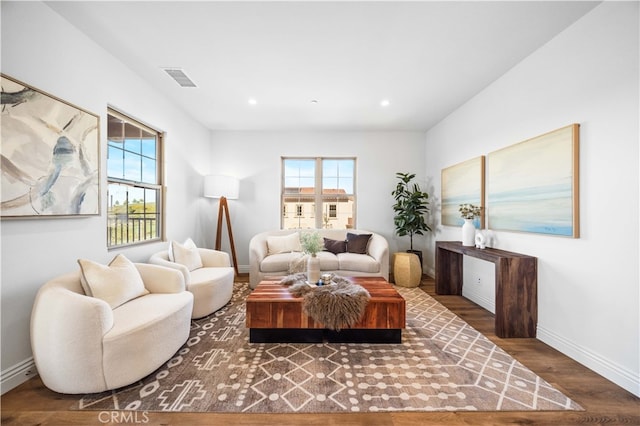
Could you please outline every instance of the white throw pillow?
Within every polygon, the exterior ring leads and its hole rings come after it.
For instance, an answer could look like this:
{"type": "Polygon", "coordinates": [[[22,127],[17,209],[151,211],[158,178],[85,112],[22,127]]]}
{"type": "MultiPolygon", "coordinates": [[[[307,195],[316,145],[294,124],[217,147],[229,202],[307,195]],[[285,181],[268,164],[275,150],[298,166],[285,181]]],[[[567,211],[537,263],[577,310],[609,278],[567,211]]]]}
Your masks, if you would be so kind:
{"type": "MultiPolygon", "coordinates": [[[[175,241],[170,241],[168,245],[168,258],[171,262],[175,262],[175,258],[173,250],[173,242],[175,241]]],[[[188,238],[182,245],[188,248],[196,248],[196,246],[192,239],[188,238]]]]}
{"type": "Polygon", "coordinates": [[[193,241],[189,240],[183,245],[173,241],[172,244],[173,255],[175,259],[174,261],[187,267],[191,271],[204,267],[198,250],[193,241]],[[189,241],[193,244],[193,246],[187,245],[189,241]]]}
{"type": "Polygon", "coordinates": [[[89,260],[81,259],[78,260],[81,270],[81,283],[86,295],[104,300],[113,309],[135,298],[145,295],[149,293],[145,287],[142,279],[135,265],[128,259],[123,254],[118,255],[106,266],[89,260]]]}
{"type": "Polygon", "coordinates": [[[295,232],[289,235],[281,236],[268,236],[267,239],[268,255],[278,254],[278,253],[301,252],[302,250],[299,233],[295,232]]]}

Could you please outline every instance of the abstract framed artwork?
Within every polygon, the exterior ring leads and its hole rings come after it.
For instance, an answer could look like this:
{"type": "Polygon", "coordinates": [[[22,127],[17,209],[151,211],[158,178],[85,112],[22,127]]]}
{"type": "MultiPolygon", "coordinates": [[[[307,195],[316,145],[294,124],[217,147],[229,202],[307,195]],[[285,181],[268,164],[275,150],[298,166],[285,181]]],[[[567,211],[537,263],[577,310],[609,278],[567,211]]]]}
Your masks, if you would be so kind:
{"type": "Polygon", "coordinates": [[[579,123],[567,126],[488,154],[487,176],[488,184],[488,225],[490,229],[536,233],[579,238],[579,123]]]}
{"type": "Polygon", "coordinates": [[[460,204],[472,204],[481,207],[481,217],[474,220],[475,227],[481,230],[484,226],[484,197],[485,156],[480,156],[455,165],[442,169],[441,174],[441,225],[460,226],[465,222],[461,217],[458,209],[460,204]]]}
{"type": "Polygon", "coordinates": [[[100,215],[100,187],[99,116],[82,109],[3,74],[1,78],[1,136],[0,157],[2,166],[0,211],[2,218],[55,217],[100,215]]]}

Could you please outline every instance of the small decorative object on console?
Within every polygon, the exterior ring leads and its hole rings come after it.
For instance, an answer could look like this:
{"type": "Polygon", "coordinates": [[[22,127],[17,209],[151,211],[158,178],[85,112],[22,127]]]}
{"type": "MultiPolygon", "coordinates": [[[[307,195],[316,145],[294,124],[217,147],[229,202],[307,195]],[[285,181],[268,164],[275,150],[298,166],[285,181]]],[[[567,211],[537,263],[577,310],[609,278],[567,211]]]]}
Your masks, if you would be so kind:
{"type": "Polygon", "coordinates": [[[473,222],[475,218],[481,216],[481,208],[472,204],[459,204],[459,211],[464,221],[462,228],[462,244],[465,246],[475,246],[475,240],[476,228],[473,222]]]}

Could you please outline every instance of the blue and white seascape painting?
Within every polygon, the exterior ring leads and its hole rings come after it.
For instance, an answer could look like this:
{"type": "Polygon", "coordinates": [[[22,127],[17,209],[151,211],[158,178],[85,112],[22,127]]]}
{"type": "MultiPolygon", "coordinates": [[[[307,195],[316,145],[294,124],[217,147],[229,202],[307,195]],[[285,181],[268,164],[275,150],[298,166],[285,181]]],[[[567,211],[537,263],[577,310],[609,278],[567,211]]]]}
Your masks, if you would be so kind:
{"type": "Polygon", "coordinates": [[[0,157],[2,166],[1,183],[1,217],[22,217],[98,215],[100,207],[99,178],[99,117],[14,80],[3,75],[1,79],[1,134],[0,157]]]}
{"type": "Polygon", "coordinates": [[[488,225],[490,229],[526,232],[575,237],[579,237],[578,226],[577,196],[578,184],[577,167],[578,137],[579,125],[574,124],[489,154],[487,168],[488,202],[488,225]]]}
{"type": "MultiPolygon", "coordinates": [[[[480,156],[446,168],[442,169],[441,176],[441,221],[442,225],[460,226],[464,223],[464,219],[460,215],[459,208],[460,204],[472,204],[476,206],[483,207],[484,191],[484,156],[480,156]]],[[[474,224],[477,229],[481,229],[484,224],[483,219],[484,213],[482,217],[474,219],[474,224]]]]}

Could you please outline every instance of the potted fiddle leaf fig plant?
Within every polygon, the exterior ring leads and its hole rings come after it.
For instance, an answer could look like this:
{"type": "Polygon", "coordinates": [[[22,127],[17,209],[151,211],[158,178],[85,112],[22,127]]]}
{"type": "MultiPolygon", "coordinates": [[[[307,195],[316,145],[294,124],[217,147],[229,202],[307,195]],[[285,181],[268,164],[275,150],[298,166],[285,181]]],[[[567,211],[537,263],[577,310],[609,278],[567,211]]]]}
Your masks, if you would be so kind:
{"type": "Polygon", "coordinates": [[[431,230],[425,220],[425,214],[429,212],[428,204],[429,202],[429,194],[422,191],[417,183],[412,182],[415,177],[415,173],[403,173],[399,172],[395,174],[399,180],[396,187],[392,192],[395,202],[393,206],[395,231],[398,236],[404,236],[409,235],[410,241],[410,248],[407,252],[417,254],[422,265],[422,251],[414,250],[413,245],[413,239],[414,235],[422,235],[426,232],[431,230]]]}

